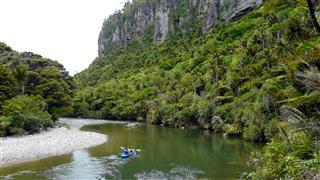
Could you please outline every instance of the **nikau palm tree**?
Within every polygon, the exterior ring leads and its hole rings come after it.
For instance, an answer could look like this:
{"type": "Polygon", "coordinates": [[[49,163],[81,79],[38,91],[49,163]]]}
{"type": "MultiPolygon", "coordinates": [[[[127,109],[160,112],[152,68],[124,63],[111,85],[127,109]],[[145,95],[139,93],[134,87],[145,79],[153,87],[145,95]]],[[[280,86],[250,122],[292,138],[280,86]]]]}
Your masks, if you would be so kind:
{"type": "Polygon", "coordinates": [[[14,75],[22,94],[25,94],[25,86],[28,70],[26,66],[24,65],[18,65],[15,71],[14,70],[14,75]]]}

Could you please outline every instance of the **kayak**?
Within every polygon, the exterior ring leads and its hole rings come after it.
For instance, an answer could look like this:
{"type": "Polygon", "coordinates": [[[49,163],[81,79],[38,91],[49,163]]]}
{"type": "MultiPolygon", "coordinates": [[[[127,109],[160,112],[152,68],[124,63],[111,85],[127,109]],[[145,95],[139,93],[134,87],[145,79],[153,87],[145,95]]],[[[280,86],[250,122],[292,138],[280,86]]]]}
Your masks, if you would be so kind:
{"type": "Polygon", "coordinates": [[[126,159],[132,156],[136,156],[136,151],[134,150],[133,149],[131,153],[122,153],[121,155],[121,159],[126,159]]]}

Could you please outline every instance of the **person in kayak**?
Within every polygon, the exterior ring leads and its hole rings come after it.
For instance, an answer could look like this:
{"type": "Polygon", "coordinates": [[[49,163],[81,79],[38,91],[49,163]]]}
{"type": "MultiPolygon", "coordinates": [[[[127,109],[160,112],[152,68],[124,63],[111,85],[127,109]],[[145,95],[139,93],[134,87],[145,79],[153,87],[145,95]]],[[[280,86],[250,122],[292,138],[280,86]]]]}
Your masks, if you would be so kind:
{"type": "Polygon", "coordinates": [[[123,151],[123,153],[128,154],[132,153],[133,150],[129,148],[125,148],[123,151]]]}

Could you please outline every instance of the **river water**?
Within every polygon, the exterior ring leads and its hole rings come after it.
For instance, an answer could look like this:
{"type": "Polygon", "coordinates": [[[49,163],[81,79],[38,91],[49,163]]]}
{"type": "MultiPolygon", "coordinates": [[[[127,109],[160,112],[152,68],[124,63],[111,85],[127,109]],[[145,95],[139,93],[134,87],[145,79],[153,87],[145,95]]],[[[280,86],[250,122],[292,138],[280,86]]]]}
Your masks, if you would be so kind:
{"type": "Polygon", "coordinates": [[[86,126],[81,129],[88,131],[92,131],[106,134],[110,137],[108,143],[90,149],[77,151],[71,154],[43,159],[43,160],[20,164],[5,168],[0,169],[1,173],[1,179],[19,179],[23,180],[48,179],[115,179],[235,179],[240,177],[242,172],[250,170],[247,164],[251,152],[261,149],[259,146],[249,143],[239,139],[230,139],[219,136],[213,135],[207,132],[198,130],[189,130],[173,129],[149,125],[144,125],[133,128],[127,128],[122,124],[106,124],[104,125],[98,125],[86,126]],[[141,149],[137,156],[126,160],[119,160],[120,146],[136,148],[141,149]]]}

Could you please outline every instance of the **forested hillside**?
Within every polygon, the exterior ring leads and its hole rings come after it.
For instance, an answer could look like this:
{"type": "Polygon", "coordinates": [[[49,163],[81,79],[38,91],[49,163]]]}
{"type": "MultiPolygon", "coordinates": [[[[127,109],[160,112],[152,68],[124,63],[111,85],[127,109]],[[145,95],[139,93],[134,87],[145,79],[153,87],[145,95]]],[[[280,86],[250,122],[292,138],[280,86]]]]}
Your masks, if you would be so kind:
{"type": "Polygon", "coordinates": [[[20,53],[11,49],[10,47],[3,43],[0,43],[0,136],[38,132],[39,130],[48,128],[53,126],[54,121],[59,117],[70,114],[72,111],[72,100],[74,85],[72,78],[68,74],[64,67],[56,61],[46,59],[39,55],[33,53],[27,52],[20,53]]]}
{"type": "MultiPolygon", "coordinates": [[[[74,99],[74,114],[78,117],[84,117],[114,119],[128,119],[174,127],[199,127],[231,136],[241,136],[248,140],[256,142],[270,142],[265,148],[263,156],[258,156],[255,166],[261,167],[254,173],[248,175],[257,178],[272,178],[288,177],[307,178],[318,173],[320,158],[318,146],[320,109],[320,37],[313,25],[306,1],[300,0],[268,0],[261,7],[249,13],[237,21],[229,22],[220,21],[209,32],[193,31],[186,33],[177,32],[169,35],[162,41],[154,41],[152,28],[141,37],[133,39],[117,48],[110,49],[103,55],[95,60],[88,69],[76,75],[75,79],[79,88],[74,99]]],[[[126,8],[138,6],[141,1],[134,1],[126,8]]]]}

